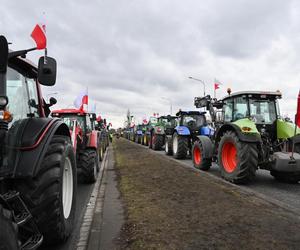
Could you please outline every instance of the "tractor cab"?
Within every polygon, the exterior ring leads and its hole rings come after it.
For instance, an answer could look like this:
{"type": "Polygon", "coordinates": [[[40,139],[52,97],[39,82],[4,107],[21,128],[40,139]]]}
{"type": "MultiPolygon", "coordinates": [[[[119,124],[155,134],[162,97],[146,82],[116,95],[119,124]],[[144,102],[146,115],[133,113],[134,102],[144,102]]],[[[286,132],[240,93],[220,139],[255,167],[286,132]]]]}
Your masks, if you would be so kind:
{"type": "Polygon", "coordinates": [[[77,144],[73,147],[79,146],[80,143],[80,147],[84,147],[86,144],[88,140],[89,134],[94,130],[92,121],[90,115],[86,112],[80,109],[63,109],[59,110],[55,110],[51,112],[52,117],[56,117],[61,119],[66,123],[70,130],[70,134],[72,135],[73,144],[76,138],[77,144]]]}
{"type": "MultiPolygon", "coordinates": [[[[281,92],[272,92],[250,91],[245,92],[239,92],[235,93],[223,98],[223,115],[224,123],[240,123],[244,119],[252,121],[255,125],[257,130],[263,135],[265,134],[273,140],[277,139],[277,120],[279,116],[279,106],[277,100],[281,98],[281,92]]],[[[245,132],[250,132],[256,129],[249,126],[243,126],[245,132]]]]}
{"type": "Polygon", "coordinates": [[[178,126],[183,126],[188,128],[191,134],[199,134],[199,131],[201,131],[201,128],[206,126],[206,118],[205,116],[206,112],[192,111],[180,111],[175,115],[178,116],[177,123],[178,126]]]}

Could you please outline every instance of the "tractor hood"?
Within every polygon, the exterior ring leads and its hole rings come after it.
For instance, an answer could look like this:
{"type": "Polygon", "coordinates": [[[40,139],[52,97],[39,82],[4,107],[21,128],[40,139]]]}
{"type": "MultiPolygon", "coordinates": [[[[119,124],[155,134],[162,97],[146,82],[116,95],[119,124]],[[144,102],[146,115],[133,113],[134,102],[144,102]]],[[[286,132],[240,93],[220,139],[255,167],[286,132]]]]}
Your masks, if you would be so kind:
{"type": "MultiPolygon", "coordinates": [[[[277,138],[280,139],[285,139],[293,137],[295,134],[295,126],[297,126],[293,123],[287,122],[280,119],[278,119],[277,122],[277,138]]],[[[300,135],[300,131],[299,127],[297,127],[296,134],[300,135]]]]}
{"type": "Polygon", "coordinates": [[[244,118],[239,120],[238,120],[232,123],[239,127],[242,132],[245,133],[253,134],[257,134],[259,133],[256,126],[255,122],[251,120],[248,118],[244,118]]]}

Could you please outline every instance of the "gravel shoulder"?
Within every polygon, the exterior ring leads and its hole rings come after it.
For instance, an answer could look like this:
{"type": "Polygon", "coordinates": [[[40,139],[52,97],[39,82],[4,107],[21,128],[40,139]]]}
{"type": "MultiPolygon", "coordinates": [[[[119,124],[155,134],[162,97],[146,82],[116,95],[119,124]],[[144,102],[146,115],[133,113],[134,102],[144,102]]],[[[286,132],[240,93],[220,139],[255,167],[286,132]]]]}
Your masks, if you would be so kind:
{"type": "Polygon", "coordinates": [[[178,163],[161,155],[150,153],[148,149],[139,146],[124,139],[117,139],[114,143],[114,147],[118,185],[125,211],[125,223],[122,228],[119,247],[123,249],[212,249],[297,249],[300,244],[300,221],[299,216],[255,196],[241,192],[237,189],[221,181],[183,167],[178,163]]]}

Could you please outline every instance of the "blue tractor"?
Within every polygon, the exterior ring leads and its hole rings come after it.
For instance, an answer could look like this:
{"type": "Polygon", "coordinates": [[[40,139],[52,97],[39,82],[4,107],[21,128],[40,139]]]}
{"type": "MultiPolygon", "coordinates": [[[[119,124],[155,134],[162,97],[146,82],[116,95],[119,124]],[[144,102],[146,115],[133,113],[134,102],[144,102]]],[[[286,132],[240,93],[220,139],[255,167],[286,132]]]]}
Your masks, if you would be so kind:
{"type": "Polygon", "coordinates": [[[187,154],[191,155],[192,146],[194,142],[198,140],[198,136],[202,135],[209,136],[213,133],[213,129],[208,126],[207,121],[205,116],[206,112],[192,111],[180,111],[175,115],[178,117],[176,121],[176,125],[171,135],[166,135],[166,147],[170,147],[166,151],[169,155],[171,151],[175,159],[182,159],[186,158],[187,154]]]}

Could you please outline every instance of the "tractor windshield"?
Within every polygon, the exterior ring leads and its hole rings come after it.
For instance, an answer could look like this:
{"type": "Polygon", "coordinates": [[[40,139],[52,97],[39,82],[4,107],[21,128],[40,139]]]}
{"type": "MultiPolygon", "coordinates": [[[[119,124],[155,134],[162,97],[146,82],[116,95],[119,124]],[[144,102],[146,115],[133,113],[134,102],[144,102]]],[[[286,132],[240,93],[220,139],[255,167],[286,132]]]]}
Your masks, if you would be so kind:
{"type": "Polygon", "coordinates": [[[71,130],[73,127],[73,121],[76,120],[83,131],[85,130],[85,116],[70,115],[66,116],[62,116],[61,118],[71,130]]]}
{"type": "Polygon", "coordinates": [[[274,100],[255,100],[251,99],[249,100],[250,108],[250,116],[254,119],[255,123],[273,123],[276,119],[276,105],[274,100]]]}
{"type": "Polygon", "coordinates": [[[29,116],[33,116],[37,117],[39,116],[38,109],[38,98],[36,82],[32,79],[27,78],[22,75],[15,70],[8,67],[7,76],[7,94],[9,102],[8,105],[8,109],[13,115],[13,121],[26,118],[29,116]]]}
{"type": "Polygon", "coordinates": [[[201,115],[185,115],[183,118],[183,126],[185,126],[193,128],[198,128],[204,125],[205,123],[205,117],[201,115]]]}

